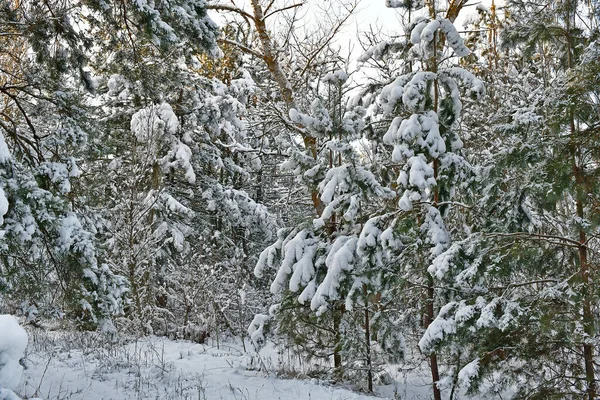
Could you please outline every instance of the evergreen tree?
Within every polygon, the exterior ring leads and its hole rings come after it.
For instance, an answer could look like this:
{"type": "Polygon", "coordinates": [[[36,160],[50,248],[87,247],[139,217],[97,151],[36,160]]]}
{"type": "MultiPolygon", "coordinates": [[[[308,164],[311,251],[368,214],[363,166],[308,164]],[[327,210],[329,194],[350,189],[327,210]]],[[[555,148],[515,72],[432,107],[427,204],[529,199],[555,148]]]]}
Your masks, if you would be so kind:
{"type": "Polygon", "coordinates": [[[596,96],[589,72],[596,70],[595,44],[589,44],[589,31],[577,29],[574,22],[576,7],[568,2],[539,5],[510,3],[511,19],[502,38],[505,46],[514,50],[506,53],[491,70],[495,78],[492,103],[498,107],[483,126],[484,138],[490,152],[478,157],[480,165],[478,187],[483,197],[473,216],[475,235],[468,241],[456,244],[437,262],[436,273],[444,284],[455,288],[457,296],[441,310],[436,323],[443,332],[439,347],[459,347],[463,358],[457,358],[454,379],[473,392],[488,390],[495,394],[512,385],[518,387],[516,397],[533,397],[596,396],[593,357],[597,334],[591,311],[598,302],[590,287],[587,254],[596,247],[593,237],[597,228],[592,205],[598,188],[588,183],[581,196],[583,177],[595,173],[594,137],[586,130],[598,120],[587,100],[596,96]],[[541,371],[533,376],[525,371],[541,371]]]}
{"type": "Polygon", "coordinates": [[[47,2],[7,1],[0,6],[0,29],[3,49],[0,60],[2,67],[0,74],[2,105],[0,121],[3,167],[1,173],[3,227],[0,240],[2,287],[7,305],[13,310],[16,303],[23,303],[30,318],[35,319],[37,313],[56,316],[68,311],[70,317],[92,320],[108,317],[122,311],[123,279],[114,275],[97,250],[95,244],[96,218],[89,210],[77,182],[85,172],[85,155],[91,140],[90,134],[91,120],[83,98],[94,86],[85,67],[85,50],[91,44],[84,32],[75,29],[74,9],[61,2],[47,2]]]}
{"type": "MultiPolygon", "coordinates": [[[[441,399],[441,390],[450,387],[439,366],[445,363],[445,358],[455,356],[459,349],[435,349],[435,341],[444,332],[436,322],[444,312],[444,305],[453,295],[446,286],[436,283],[437,267],[436,262],[451,250],[454,242],[459,242],[471,234],[464,216],[464,208],[469,206],[454,200],[467,190],[473,169],[463,156],[463,144],[457,129],[462,114],[461,87],[468,98],[481,99],[485,93],[482,82],[469,72],[454,65],[452,59],[470,54],[452,22],[462,6],[451,2],[446,10],[446,18],[440,15],[432,3],[428,8],[429,17],[417,17],[407,26],[408,38],[401,48],[418,62],[406,65],[409,72],[396,78],[381,90],[378,96],[378,106],[373,108],[374,122],[394,118],[382,139],[385,144],[393,146],[390,169],[395,176],[393,186],[397,193],[397,210],[395,218],[389,220],[386,232],[393,232],[397,238],[395,256],[392,262],[393,273],[396,277],[392,286],[385,290],[384,294],[405,293],[411,287],[423,288],[420,295],[404,295],[397,299],[400,309],[409,310],[402,318],[408,331],[425,331],[419,343],[420,350],[429,356],[434,398],[441,399]],[[418,65],[425,67],[419,71],[418,65]]],[[[414,12],[422,8],[424,4],[398,4],[414,12]]]]}
{"type": "MultiPolygon", "coordinates": [[[[291,149],[288,160],[281,166],[294,172],[298,180],[308,187],[316,187],[323,207],[318,219],[304,221],[298,226],[280,231],[278,241],[263,252],[255,270],[256,276],[261,276],[267,268],[277,270],[271,289],[280,301],[274,311],[278,333],[289,335],[305,354],[327,358],[332,354],[336,373],[340,378],[345,370],[354,370],[349,362],[343,363],[342,354],[348,355],[348,360],[357,360],[360,369],[367,363],[371,375],[370,359],[365,358],[370,350],[364,351],[362,357],[356,355],[357,349],[371,348],[370,340],[365,344],[363,328],[355,324],[357,320],[368,327],[369,317],[365,321],[353,308],[354,297],[363,295],[363,287],[354,277],[362,262],[358,245],[369,239],[361,235],[362,225],[381,198],[390,198],[392,192],[379,184],[373,175],[362,163],[356,149],[351,143],[361,137],[364,128],[362,107],[343,100],[343,96],[347,74],[340,70],[327,74],[323,79],[325,97],[313,101],[310,114],[302,114],[293,109],[289,112],[291,120],[304,127],[322,150],[315,160],[303,151],[291,149]],[[298,329],[297,320],[306,322],[306,328],[298,329]],[[315,327],[322,333],[315,335],[315,327]]],[[[372,391],[372,375],[368,387],[372,391]]]]}

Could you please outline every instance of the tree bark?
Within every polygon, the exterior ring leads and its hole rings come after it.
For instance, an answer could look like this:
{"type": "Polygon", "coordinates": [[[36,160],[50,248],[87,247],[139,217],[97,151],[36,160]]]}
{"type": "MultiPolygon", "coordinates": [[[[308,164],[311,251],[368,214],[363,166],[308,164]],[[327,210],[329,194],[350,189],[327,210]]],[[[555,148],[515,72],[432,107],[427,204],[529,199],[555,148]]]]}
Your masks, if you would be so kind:
{"type": "Polygon", "coordinates": [[[371,347],[370,322],[369,309],[369,301],[367,288],[366,284],[363,284],[363,293],[365,305],[364,315],[365,321],[365,344],[366,356],[367,378],[367,388],[369,392],[373,393],[373,377],[372,370],[371,347]]]}
{"type": "MultiPolygon", "coordinates": [[[[434,352],[432,352],[429,357],[434,399],[437,400],[441,400],[441,394],[440,390],[437,385],[437,383],[439,380],[439,371],[437,359],[437,354],[434,352]]],[[[427,289],[428,293],[427,298],[427,308],[426,306],[427,313],[425,327],[426,330],[434,318],[434,306],[433,302],[434,298],[434,286],[433,277],[429,274],[427,274],[428,282],[427,289]]]]}
{"type": "MultiPolygon", "coordinates": [[[[583,343],[583,353],[587,387],[587,392],[588,400],[594,400],[596,397],[596,390],[595,369],[593,357],[594,350],[593,345],[587,341],[594,336],[594,317],[591,310],[591,302],[590,295],[591,289],[589,280],[590,270],[587,255],[587,235],[581,223],[579,222],[579,245],[578,251],[579,255],[580,273],[583,286],[583,302],[582,306],[583,316],[583,324],[585,336],[583,343]]],[[[578,163],[578,152],[576,137],[576,129],[574,111],[574,105],[570,104],[568,112],[569,113],[570,147],[573,173],[575,181],[576,201],[576,213],[579,220],[580,221],[584,220],[584,203],[586,198],[585,179],[585,174],[583,166],[578,163]]],[[[568,63],[568,68],[573,69],[573,62],[571,30],[571,23],[570,0],[566,1],[566,35],[568,63]]]]}
{"type": "Polygon", "coordinates": [[[273,48],[273,44],[268,33],[262,7],[260,4],[259,0],[251,0],[254,14],[254,23],[262,46],[263,54],[263,58],[273,78],[278,85],[282,96],[288,108],[296,108],[296,106],[291,85],[283,71],[273,48]]]}
{"type": "MultiPolygon", "coordinates": [[[[582,306],[583,316],[583,324],[585,336],[583,346],[583,351],[587,388],[588,399],[592,400],[596,399],[596,390],[595,369],[593,357],[594,350],[593,345],[586,341],[594,335],[594,317],[591,308],[590,289],[590,269],[587,254],[587,235],[580,222],[579,231],[579,244],[578,251],[579,255],[580,273],[583,286],[583,302],[582,306]]],[[[569,110],[571,137],[572,167],[576,185],[576,212],[577,216],[580,221],[584,219],[585,179],[583,168],[577,164],[577,152],[575,140],[575,127],[573,109],[569,110]]]]}
{"type": "Polygon", "coordinates": [[[341,349],[342,351],[341,340],[341,334],[340,329],[342,317],[344,310],[343,304],[336,304],[339,302],[335,302],[333,306],[333,329],[335,333],[334,342],[334,373],[337,379],[341,380],[343,375],[341,349]]]}
{"type": "MultiPolygon", "coordinates": [[[[262,58],[278,87],[288,110],[297,108],[291,84],[282,69],[278,59],[266,26],[264,13],[259,0],[251,0],[254,15],[253,20],[262,48],[263,53],[262,58]]],[[[310,153],[315,160],[318,154],[316,138],[312,137],[307,134],[302,134],[305,147],[310,153]]],[[[311,194],[311,199],[317,215],[321,214],[324,208],[316,189],[312,189],[311,194]]]]}
{"type": "MultiPolygon", "coordinates": [[[[426,270],[427,282],[427,302],[426,311],[427,315],[426,319],[425,328],[426,330],[434,319],[435,314],[434,305],[435,293],[433,276],[426,270]]],[[[430,367],[432,379],[433,393],[435,400],[441,400],[441,393],[437,385],[439,378],[439,370],[436,352],[430,353],[430,367]]],[[[438,73],[437,58],[437,48],[443,39],[437,31],[434,35],[434,51],[430,68],[431,72],[438,73]]],[[[439,83],[437,77],[433,82],[434,95],[433,107],[436,114],[438,110],[439,92],[439,83]]],[[[439,201],[439,188],[436,183],[433,193],[433,204],[430,206],[437,208],[439,201]]],[[[433,158],[433,176],[437,183],[439,171],[439,159],[433,158]]]]}

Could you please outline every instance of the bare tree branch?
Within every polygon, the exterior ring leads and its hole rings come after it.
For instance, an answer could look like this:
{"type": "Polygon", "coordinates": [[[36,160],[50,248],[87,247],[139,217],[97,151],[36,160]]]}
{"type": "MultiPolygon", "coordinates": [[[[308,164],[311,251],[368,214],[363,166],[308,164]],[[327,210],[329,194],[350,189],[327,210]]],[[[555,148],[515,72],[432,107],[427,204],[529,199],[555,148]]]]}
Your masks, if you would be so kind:
{"type": "Polygon", "coordinates": [[[255,17],[251,14],[245,11],[238,7],[228,5],[224,4],[209,4],[205,7],[208,9],[216,10],[221,11],[227,11],[236,13],[244,17],[253,21],[255,21],[255,17]]]}
{"type": "Polygon", "coordinates": [[[264,59],[264,55],[236,41],[231,40],[224,38],[218,40],[218,43],[223,43],[235,46],[239,48],[240,50],[244,52],[252,55],[260,59],[264,59]]]}
{"type": "Polygon", "coordinates": [[[281,12],[294,8],[303,6],[306,3],[298,3],[288,6],[284,7],[273,11],[263,16],[263,20],[265,20],[269,17],[277,13],[281,12]]]}
{"type": "Polygon", "coordinates": [[[328,36],[324,41],[308,58],[304,67],[301,72],[301,75],[305,73],[314,60],[321,52],[325,47],[331,43],[331,42],[339,32],[342,27],[356,9],[358,3],[354,3],[348,11],[347,15],[343,18],[333,27],[328,36]]]}

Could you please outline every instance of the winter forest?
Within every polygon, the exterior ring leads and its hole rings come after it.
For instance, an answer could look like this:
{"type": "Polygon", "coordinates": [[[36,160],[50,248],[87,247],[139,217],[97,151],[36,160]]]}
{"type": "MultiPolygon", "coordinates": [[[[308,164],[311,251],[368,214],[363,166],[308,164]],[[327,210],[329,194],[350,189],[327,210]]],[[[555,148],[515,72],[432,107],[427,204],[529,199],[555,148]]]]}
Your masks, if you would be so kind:
{"type": "Polygon", "coordinates": [[[600,399],[600,103],[600,2],[589,0],[0,0],[0,399],[314,399],[600,399]],[[376,2],[394,23],[356,24],[376,2]]]}

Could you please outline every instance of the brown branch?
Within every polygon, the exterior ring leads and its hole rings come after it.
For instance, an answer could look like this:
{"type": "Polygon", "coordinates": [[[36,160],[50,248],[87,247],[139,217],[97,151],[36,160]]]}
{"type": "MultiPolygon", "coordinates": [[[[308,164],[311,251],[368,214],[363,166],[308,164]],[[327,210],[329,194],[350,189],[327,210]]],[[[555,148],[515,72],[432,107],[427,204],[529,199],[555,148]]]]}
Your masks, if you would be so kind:
{"type": "Polygon", "coordinates": [[[249,13],[237,7],[224,4],[210,4],[205,7],[209,9],[220,11],[226,11],[233,12],[239,14],[248,19],[255,21],[255,17],[249,13]]]}
{"type": "Polygon", "coordinates": [[[134,59],[134,60],[138,60],[138,54],[137,50],[133,36],[132,31],[129,25],[129,19],[127,15],[127,8],[125,3],[121,2],[122,10],[123,21],[125,25],[126,31],[129,39],[131,43],[134,59]]]}
{"type": "Polygon", "coordinates": [[[275,1],[276,0],[271,0],[267,6],[264,10],[265,15],[267,13],[268,13],[272,6],[274,5],[275,1]]]}
{"type": "Polygon", "coordinates": [[[355,3],[348,12],[348,14],[332,29],[330,34],[328,37],[318,49],[313,52],[311,56],[307,59],[306,63],[300,74],[303,75],[310,66],[315,58],[319,55],[322,50],[331,42],[345,23],[354,12],[357,7],[355,3]]]}
{"type": "Polygon", "coordinates": [[[514,238],[522,237],[529,238],[546,240],[550,240],[554,239],[559,241],[558,243],[553,241],[552,244],[558,244],[567,245],[571,247],[579,248],[581,246],[588,247],[578,241],[571,239],[555,235],[551,235],[539,234],[523,232],[516,232],[514,233],[493,233],[486,235],[489,237],[516,237],[514,238]],[[559,243],[564,242],[566,243],[559,243]]]}
{"type": "Polygon", "coordinates": [[[532,285],[540,283],[558,283],[559,281],[555,279],[541,279],[537,280],[520,283],[514,283],[503,286],[493,287],[489,289],[492,290],[497,291],[500,290],[507,290],[505,289],[520,287],[532,285]]]}
{"type": "Polygon", "coordinates": [[[299,134],[304,137],[307,137],[309,134],[305,128],[303,127],[290,121],[280,109],[275,106],[271,108],[277,113],[279,118],[281,121],[287,128],[297,132],[299,134]]]}
{"type": "Polygon", "coordinates": [[[459,13],[468,1],[469,0],[452,0],[449,6],[446,14],[446,18],[451,22],[453,23],[456,19],[459,13]]]}
{"type": "Polygon", "coordinates": [[[16,90],[22,90],[31,85],[29,84],[18,85],[10,84],[4,84],[0,86],[0,90],[4,91],[5,90],[13,89],[16,90]]]}
{"type": "Polygon", "coordinates": [[[265,20],[269,17],[277,13],[281,12],[294,8],[303,6],[306,3],[298,3],[288,6],[284,7],[273,11],[263,16],[263,20],[265,20]]]}
{"type": "Polygon", "coordinates": [[[34,138],[38,139],[37,131],[36,130],[32,123],[23,107],[21,105],[17,97],[9,92],[9,91],[4,89],[0,86],[0,92],[4,93],[5,94],[13,100],[23,116],[25,118],[26,122],[33,134],[34,138]]]}
{"type": "Polygon", "coordinates": [[[295,103],[294,96],[292,91],[290,82],[285,75],[277,58],[277,56],[273,48],[273,44],[270,37],[264,20],[264,16],[262,8],[258,0],[251,0],[252,6],[254,11],[254,15],[253,19],[255,23],[255,27],[262,45],[264,57],[263,58],[273,78],[279,87],[283,98],[289,110],[290,108],[296,108],[295,103]]]}
{"type": "Polygon", "coordinates": [[[224,38],[216,40],[218,43],[222,43],[231,45],[235,46],[244,52],[252,55],[260,59],[264,59],[264,55],[238,42],[224,38]]]}
{"type": "Polygon", "coordinates": [[[0,111],[0,114],[9,121],[12,125],[14,129],[10,129],[1,119],[0,122],[0,128],[4,129],[10,137],[14,140],[16,145],[21,149],[22,153],[28,157],[31,162],[36,162],[30,151],[28,147],[23,144],[23,142],[30,146],[36,152],[39,157],[37,161],[43,160],[43,156],[40,150],[29,138],[19,135],[17,131],[17,125],[15,121],[6,114],[0,111]]]}

